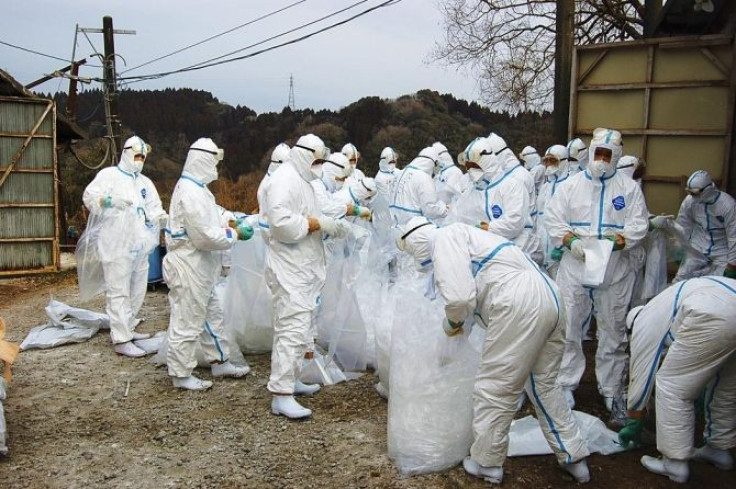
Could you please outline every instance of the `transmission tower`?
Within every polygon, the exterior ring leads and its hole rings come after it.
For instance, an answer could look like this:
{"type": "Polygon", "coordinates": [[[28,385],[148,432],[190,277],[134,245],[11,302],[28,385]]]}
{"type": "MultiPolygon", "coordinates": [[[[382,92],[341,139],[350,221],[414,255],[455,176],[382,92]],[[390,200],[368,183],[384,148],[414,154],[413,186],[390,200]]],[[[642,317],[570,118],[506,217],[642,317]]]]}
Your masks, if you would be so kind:
{"type": "Polygon", "coordinates": [[[289,95],[288,106],[293,112],[295,109],[294,85],[293,76],[294,75],[290,75],[290,80],[289,95]]]}

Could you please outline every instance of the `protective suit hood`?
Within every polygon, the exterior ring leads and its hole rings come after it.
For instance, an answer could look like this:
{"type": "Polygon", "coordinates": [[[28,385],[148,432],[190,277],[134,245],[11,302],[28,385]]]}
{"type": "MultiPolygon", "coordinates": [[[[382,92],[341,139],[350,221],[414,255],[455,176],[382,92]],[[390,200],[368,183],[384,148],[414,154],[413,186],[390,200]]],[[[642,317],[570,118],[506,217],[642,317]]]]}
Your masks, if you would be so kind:
{"type": "Polygon", "coordinates": [[[504,170],[510,169],[520,164],[519,160],[513,152],[508,146],[504,139],[495,133],[491,133],[488,138],[492,150],[498,167],[504,170]]]}
{"type": "Polygon", "coordinates": [[[145,159],[151,150],[150,145],[146,144],[139,136],[133,136],[127,140],[123,146],[123,150],[118,165],[120,169],[128,173],[140,173],[142,170],[143,162],[136,162],[134,159],[135,155],[141,154],[145,159]]]}
{"type": "Polygon", "coordinates": [[[341,187],[342,183],[337,183],[336,178],[344,179],[353,173],[353,168],[350,164],[347,157],[341,153],[333,153],[328,157],[323,164],[323,174],[322,179],[325,183],[330,191],[333,191],[336,187],[341,187]]]}
{"type": "Polygon", "coordinates": [[[349,191],[351,195],[359,204],[364,205],[370,202],[370,200],[377,194],[377,184],[373,178],[365,178],[360,180],[352,179],[348,182],[349,191]]]}
{"type": "Polygon", "coordinates": [[[279,166],[281,164],[286,161],[289,155],[290,149],[288,145],[284,143],[281,143],[276,146],[271,155],[270,162],[267,172],[268,175],[271,175],[279,166]]]}
{"type": "Polygon", "coordinates": [[[635,172],[639,165],[639,160],[637,157],[630,155],[623,155],[620,159],[617,165],[617,170],[621,173],[632,179],[635,172]]]}
{"type": "Polygon", "coordinates": [[[560,161],[556,169],[553,173],[546,173],[547,176],[556,179],[562,178],[569,173],[570,163],[567,147],[557,144],[559,145],[554,145],[547,149],[545,155],[553,155],[560,161]]]}
{"type": "Polygon", "coordinates": [[[443,170],[455,165],[452,157],[445,145],[440,142],[435,142],[432,146],[437,152],[438,157],[439,169],[443,170]]]}
{"type": "Polygon", "coordinates": [[[567,148],[570,159],[576,161],[581,171],[586,169],[589,161],[588,156],[587,147],[580,137],[572,140],[568,143],[567,148]]]}
{"type": "Polygon", "coordinates": [[[218,155],[223,153],[210,138],[200,138],[191,145],[183,168],[182,175],[186,175],[205,185],[218,179],[217,163],[219,162],[218,155]]]}
{"type": "Polygon", "coordinates": [[[319,159],[326,159],[329,155],[329,150],[318,136],[310,133],[299,138],[296,144],[291,148],[287,162],[293,166],[302,179],[309,182],[318,177],[311,171],[312,163],[319,159]]]}
{"type": "Polygon", "coordinates": [[[431,262],[431,259],[435,236],[438,228],[423,217],[418,216],[411,219],[399,228],[401,234],[397,242],[399,249],[408,253],[414,257],[416,262],[421,266],[425,266],[431,262]]]}
{"type": "Polygon", "coordinates": [[[397,158],[396,152],[390,147],[385,147],[382,151],[380,156],[379,165],[379,169],[383,172],[391,172],[392,168],[390,162],[395,162],[397,158]]]}
{"type": "Polygon", "coordinates": [[[711,177],[707,171],[703,170],[698,170],[689,177],[686,184],[686,190],[690,193],[701,193],[697,197],[693,194],[693,198],[707,203],[713,202],[720,191],[715,186],[711,177]]]}
{"type": "Polygon", "coordinates": [[[351,163],[355,169],[360,158],[360,154],[356,147],[351,143],[347,143],[342,147],[341,153],[346,156],[348,160],[355,159],[355,163],[351,163]]]}
{"type": "Polygon", "coordinates": [[[597,128],[594,132],[588,152],[588,159],[589,163],[586,172],[594,178],[599,179],[604,179],[609,178],[616,172],[617,164],[622,155],[623,146],[622,143],[621,133],[617,131],[605,128],[597,128]],[[611,150],[612,154],[610,164],[602,165],[600,169],[597,169],[598,164],[595,160],[595,150],[598,148],[605,148],[611,150]]]}
{"type": "Polygon", "coordinates": [[[521,152],[520,156],[524,163],[525,169],[529,170],[541,164],[541,158],[536,149],[530,146],[526,146],[521,152]]]}
{"type": "Polygon", "coordinates": [[[419,169],[432,176],[436,161],[438,160],[436,149],[432,147],[426,147],[420,151],[419,155],[413,159],[410,165],[419,169]]]}

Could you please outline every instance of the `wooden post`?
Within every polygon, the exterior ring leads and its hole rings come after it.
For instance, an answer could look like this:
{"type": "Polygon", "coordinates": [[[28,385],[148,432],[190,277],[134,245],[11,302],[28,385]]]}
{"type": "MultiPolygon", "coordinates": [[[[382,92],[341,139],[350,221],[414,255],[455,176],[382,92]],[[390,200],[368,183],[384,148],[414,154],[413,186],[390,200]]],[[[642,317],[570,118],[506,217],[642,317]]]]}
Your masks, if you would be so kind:
{"type": "Polygon", "coordinates": [[[568,139],[569,114],[572,62],[572,53],[574,42],[574,20],[575,4],[574,0],[557,0],[556,25],[555,74],[554,111],[554,133],[555,141],[560,144],[566,144],[568,139]]]}

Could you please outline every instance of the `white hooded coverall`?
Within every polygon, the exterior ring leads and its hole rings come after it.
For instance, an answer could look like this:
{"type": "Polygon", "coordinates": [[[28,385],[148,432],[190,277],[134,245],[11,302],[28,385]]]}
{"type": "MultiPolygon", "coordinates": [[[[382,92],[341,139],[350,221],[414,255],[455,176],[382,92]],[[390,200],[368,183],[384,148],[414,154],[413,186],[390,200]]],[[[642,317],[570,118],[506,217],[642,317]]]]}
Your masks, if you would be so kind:
{"type": "Polygon", "coordinates": [[[626,328],[625,321],[632,295],[635,277],[635,257],[629,255],[646,236],[648,229],[648,213],[641,189],[633,180],[616,172],[615,165],[621,154],[621,144],[607,143],[608,138],[604,133],[602,141],[590,144],[591,161],[596,147],[610,148],[613,153],[610,172],[596,178],[591,175],[590,168],[571,177],[546,204],[544,217],[551,247],[561,247],[566,234],[571,233],[583,239],[602,239],[619,233],[625,237],[625,249],[613,252],[606,268],[604,281],[596,289],[582,285],[585,262],[575,258],[567,248],[560,262],[557,281],[566,304],[568,318],[565,354],[562,361],[558,382],[566,389],[573,390],[577,387],[585,369],[585,360],[582,348],[582,335],[592,310],[597,322],[598,345],[596,355],[596,374],[599,392],[605,397],[612,398],[616,395],[626,368],[626,328]]]}
{"type": "Polygon", "coordinates": [[[378,192],[387,199],[389,198],[392,186],[397,172],[395,171],[397,156],[392,147],[385,147],[382,151],[379,163],[379,170],[374,178],[378,188],[378,192]]]}
{"type": "Polygon", "coordinates": [[[405,223],[413,217],[422,216],[432,220],[445,218],[447,211],[447,206],[437,195],[432,177],[432,173],[437,159],[436,149],[428,147],[423,149],[417,157],[399,173],[393,187],[389,208],[395,225],[400,225],[405,223]]]}
{"type": "Polygon", "coordinates": [[[725,192],[715,189],[711,196],[705,196],[700,200],[696,200],[690,195],[686,196],[681,205],[676,221],[685,230],[685,236],[689,238],[689,243],[706,257],[708,261],[687,258],[680,266],[675,281],[705,275],[722,275],[728,263],[736,264],[736,200],[725,192]]]}
{"type": "MultiPolygon", "coordinates": [[[[273,150],[267,171],[259,185],[257,192],[257,199],[259,208],[259,212],[264,206],[265,196],[270,178],[288,157],[290,149],[288,145],[284,143],[279,143],[273,150]]],[[[265,217],[259,215],[258,222],[258,226],[262,232],[267,232],[269,227],[265,217]]]]}
{"type": "MultiPolygon", "coordinates": [[[[521,250],[505,238],[461,223],[456,223],[440,229],[429,226],[419,228],[406,239],[406,249],[412,253],[417,261],[422,261],[429,255],[433,262],[435,283],[445,303],[446,318],[454,322],[466,321],[475,314],[488,326],[474,388],[474,407],[472,459],[484,466],[502,466],[508,450],[508,434],[511,422],[517,410],[518,397],[525,388],[535,407],[544,436],[561,464],[578,462],[589,454],[587,446],[556,382],[557,372],[564,348],[564,307],[557,288],[521,250]]],[[[419,220],[413,219],[410,226],[419,220]]]]}
{"type": "Polygon", "coordinates": [[[182,378],[189,377],[196,366],[195,350],[198,340],[209,362],[228,360],[226,355],[206,318],[209,312],[216,314],[221,305],[214,303],[219,299],[212,293],[222,273],[222,256],[220,251],[230,249],[237,239],[236,230],[221,225],[221,214],[207,185],[217,179],[217,157],[207,151],[216,152],[218,148],[212,140],[203,138],[198,140],[190,147],[181,176],[173,192],[170,205],[169,224],[166,235],[167,253],[163,261],[163,274],[169,288],[169,299],[171,312],[168,335],[167,367],[170,376],[182,378]]]}
{"type": "Polygon", "coordinates": [[[695,424],[694,404],[705,388],[705,421],[703,437],[708,444],[717,449],[728,450],[736,446],[736,334],[736,280],[721,277],[710,276],[688,280],[674,284],[655,297],[635,315],[631,336],[631,358],[628,409],[633,411],[644,410],[653,389],[656,389],[657,448],[662,454],[671,459],[686,460],[692,456],[695,424]]]}
{"type": "Polygon", "coordinates": [[[151,180],[140,173],[141,169],[134,160],[134,154],[141,152],[140,146],[146,145],[137,136],[127,140],[118,165],[100,170],[94,179],[86,188],[83,195],[84,204],[92,215],[90,219],[98,219],[100,227],[97,245],[104,275],[106,304],[106,312],[110,319],[111,338],[114,344],[125,343],[132,340],[136,317],[143,303],[147,286],[149,265],[148,255],[159,242],[159,223],[167,218],[155,187],[151,180]],[[102,207],[100,200],[111,197],[111,207],[102,207]]]}
{"type": "MultiPolygon", "coordinates": [[[[271,178],[263,209],[270,226],[265,277],[273,298],[272,307],[272,321],[274,332],[270,377],[267,387],[274,394],[292,395],[300,362],[307,348],[313,313],[318,304],[318,298],[324,285],[326,270],[325,253],[321,232],[309,232],[308,216],[321,217],[311,180],[316,178],[310,169],[315,157],[309,150],[294,146],[291,150],[289,158],[271,178]]],[[[310,148],[324,147],[322,141],[314,135],[308,135],[300,138],[297,144],[310,148]]]]}
{"type": "Polygon", "coordinates": [[[462,180],[463,176],[462,170],[455,165],[451,155],[447,149],[442,143],[437,142],[432,146],[438,151],[438,162],[439,170],[434,178],[437,194],[440,200],[450,205],[461,192],[464,187],[462,180]]]}

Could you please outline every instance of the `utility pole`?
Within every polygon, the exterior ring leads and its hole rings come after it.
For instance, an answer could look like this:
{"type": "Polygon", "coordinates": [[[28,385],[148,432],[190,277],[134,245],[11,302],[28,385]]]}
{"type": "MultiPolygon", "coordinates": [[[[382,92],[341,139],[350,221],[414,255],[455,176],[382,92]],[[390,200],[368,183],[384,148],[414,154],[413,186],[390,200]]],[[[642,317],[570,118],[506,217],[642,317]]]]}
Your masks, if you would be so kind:
{"type": "Polygon", "coordinates": [[[104,82],[103,83],[105,102],[107,125],[107,131],[111,144],[112,164],[116,164],[118,152],[122,147],[122,137],[121,130],[122,124],[118,114],[118,98],[115,61],[114,34],[135,34],[136,32],[132,30],[114,30],[112,17],[106,15],[103,19],[103,28],[78,28],[79,31],[87,33],[102,33],[104,42],[103,75],[104,82]]]}
{"type": "Polygon", "coordinates": [[[288,106],[293,112],[295,109],[295,102],[294,91],[293,74],[291,74],[290,77],[290,82],[289,97],[288,106]]]}
{"type": "Polygon", "coordinates": [[[557,0],[556,17],[556,33],[554,107],[554,136],[556,141],[563,144],[568,140],[568,134],[571,84],[572,74],[572,52],[574,44],[574,24],[575,4],[574,0],[557,0]]]}

